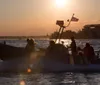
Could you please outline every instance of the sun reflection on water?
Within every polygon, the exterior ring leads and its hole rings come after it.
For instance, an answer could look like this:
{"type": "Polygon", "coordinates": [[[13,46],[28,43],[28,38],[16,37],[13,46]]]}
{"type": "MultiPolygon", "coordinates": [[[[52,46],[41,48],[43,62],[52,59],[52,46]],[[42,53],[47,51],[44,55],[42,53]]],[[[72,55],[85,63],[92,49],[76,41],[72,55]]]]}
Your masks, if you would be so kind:
{"type": "Polygon", "coordinates": [[[56,42],[56,43],[60,43],[62,44],[62,40],[64,43],[63,44],[66,46],[70,46],[71,42],[71,40],[69,39],[64,40],[66,39],[60,39],[60,42],[59,42],[59,38],[56,42]]]}
{"type": "Polygon", "coordinates": [[[21,82],[20,80],[20,85],[25,85],[25,81],[23,79],[21,82]]]}
{"type": "Polygon", "coordinates": [[[32,71],[29,67],[27,70],[28,73],[31,73],[32,71]]]}

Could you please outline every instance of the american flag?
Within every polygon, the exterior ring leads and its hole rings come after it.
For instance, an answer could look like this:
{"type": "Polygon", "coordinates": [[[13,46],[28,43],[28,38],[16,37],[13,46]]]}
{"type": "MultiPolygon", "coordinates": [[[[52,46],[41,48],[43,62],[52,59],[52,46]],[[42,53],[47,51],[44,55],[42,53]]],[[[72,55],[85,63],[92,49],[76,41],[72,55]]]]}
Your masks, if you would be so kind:
{"type": "MultiPolygon", "coordinates": [[[[70,21],[77,22],[79,21],[79,19],[73,16],[71,19],[72,20],[70,21]]],[[[68,19],[67,21],[69,22],[70,20],[68,19]]]]}

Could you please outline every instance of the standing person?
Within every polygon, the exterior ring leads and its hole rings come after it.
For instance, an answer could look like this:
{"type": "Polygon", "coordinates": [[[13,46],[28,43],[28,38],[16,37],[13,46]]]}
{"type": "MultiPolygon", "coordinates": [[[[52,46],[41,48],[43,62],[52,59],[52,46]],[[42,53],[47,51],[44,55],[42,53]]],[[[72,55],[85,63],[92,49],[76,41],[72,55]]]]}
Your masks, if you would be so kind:
{"type": "Polygon", "coordinates": [[[76,56],[77,53],[76,44],[74,37],[71,37],[71,42],[72,40],[70,47],[71,45],[71,49],[73,60],[74,58],[74,63],[78,62],[77,61],[76,56]]]}
{"type": "Polygon", "coordinates": [[[95,60],[95,55],[94,48],[92,46],[91,47],[89,43],[86,43],[86,45],[83,50],[84,50],[84,55],[87,59],[89,63],[93,63],[95,60]]]}

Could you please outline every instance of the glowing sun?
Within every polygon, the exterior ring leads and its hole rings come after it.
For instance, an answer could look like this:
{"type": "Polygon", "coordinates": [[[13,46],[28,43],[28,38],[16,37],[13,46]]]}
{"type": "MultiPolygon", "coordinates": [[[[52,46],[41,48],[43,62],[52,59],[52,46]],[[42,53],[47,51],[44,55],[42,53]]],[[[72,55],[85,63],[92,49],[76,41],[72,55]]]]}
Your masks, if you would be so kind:
{"type": "Polygon", "coordinates": [[[56,6],[60,8],[64,7],[66,4],[67,3],[66,0],[56,0],[56,6]]]}

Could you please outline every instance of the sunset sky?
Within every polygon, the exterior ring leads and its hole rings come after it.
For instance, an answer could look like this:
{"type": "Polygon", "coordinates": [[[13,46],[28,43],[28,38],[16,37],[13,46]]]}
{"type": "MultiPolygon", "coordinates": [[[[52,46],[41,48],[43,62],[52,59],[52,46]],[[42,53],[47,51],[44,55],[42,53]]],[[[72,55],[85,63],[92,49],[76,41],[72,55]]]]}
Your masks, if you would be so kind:
{"type": "Polygon", "coordinates": [[[69,29],[76,31],[77,31],[82,28],[85,24],[91,24],[100,23],[100,0],[65,0],[65,2],[60,2],[61,4],[60,3],[59,5],[59,1],[64,1],[62,0],[28,0],[0,0],[0,35],[5,36],[13,36],[20,35],[18,36],[29,35],[44,35],[52,33],[54,31],[58,30],[59,27],[56,24],[56,20],[63,20],[65,21],[65,25],[67,25],[67,20],[71,17],[73,13],[75,13],[75,17],[79,18],[79,22],[75,22],[71,23],[70,27],[68,28],[66,28],[66,30],[69,29]]]}

